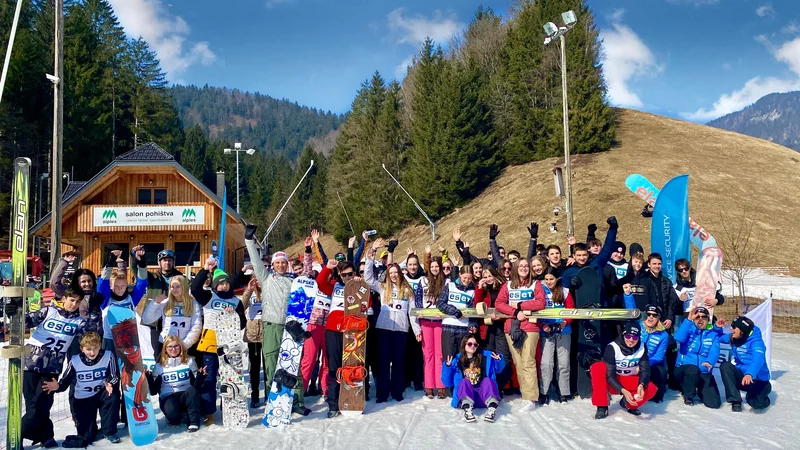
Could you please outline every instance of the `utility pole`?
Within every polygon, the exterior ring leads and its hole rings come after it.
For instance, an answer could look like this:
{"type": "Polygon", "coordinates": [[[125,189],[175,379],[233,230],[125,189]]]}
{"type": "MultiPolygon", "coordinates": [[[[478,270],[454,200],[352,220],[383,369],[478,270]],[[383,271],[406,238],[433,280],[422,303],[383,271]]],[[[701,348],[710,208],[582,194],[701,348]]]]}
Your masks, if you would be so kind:
{"type": "MultiPolygon", "coordinates": [[[[54,114],[52,164],[51,174],[62,174],[63,138],[63,90],[62,86],[63,80],[63,0],[54,0],[55,24],[55,40],[54,75],[48,75],[54,86],[54,114]]],[[[51,176],[52,187],[51,210],[51,242],[50,263],[52,269],[57,264],[61,253],[62,211],[62,176],[51,176]]]]}
{"type": "Polygon", "coordinates": [[[563,121],[564,141],[566,192],[566,204],[568,224],[568,231],[569,235],[574,236],[573,207],[572,201],[571,174],[571,165],[569,131],[568,101],[567,90],[567,71],[566,44],[565,33],[561,33],[560,37],[561,55],[562,91],[563,121]]]}

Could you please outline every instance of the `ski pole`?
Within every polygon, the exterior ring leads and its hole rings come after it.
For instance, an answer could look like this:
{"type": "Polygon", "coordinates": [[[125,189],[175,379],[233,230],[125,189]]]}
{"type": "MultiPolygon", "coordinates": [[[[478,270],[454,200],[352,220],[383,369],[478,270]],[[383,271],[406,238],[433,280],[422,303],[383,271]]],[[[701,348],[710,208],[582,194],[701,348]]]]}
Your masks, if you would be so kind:
{"type": "Polygon", "coordinates": [[[7,50],[5,55],[5,59],[2,71],[2,75],[0,75],[0,102],[1,102],[7,75],[8,67],[9,69],[11,55],[16,32],[21,10],[23,0],[17,0],[16,7],[11,29],[7,50]]]}
{"type": "Polygon", "coordinates": [[[285,208],[288,204],[297,190],[303,182],[306,177],[310,172],[315,162],[311,160],[310,166],[301,179],[279,211],[273,221],[268,228],[263,239],[262,238],[261,244],[262,248],[266,248],[265,246],[268,237],[270,233],[273,229],[277,223],[283,212],[285,208]]]}
{"type": "Polygon", "coordinates": [[[349,224],[352,233],[355,235],[354,229],[351,222],[348,214],[340,196],[338,191],[336,191],[338,199],[339,199],[341,205],[349,224]]]}
{"type": "Polygon", "coordinates": [[[382,164],[383,169],[385,170],[387,174],[391,177],[404,193],[408,196],[419,211],[425,218],[429,223],[431,228],[432,236],[432,241],[435,241],[435,225],[433,221],[429,217],[420,206],[413,198],[404,188],[399,182],[388,170],[385,166],[385,164],[382,164]]]}

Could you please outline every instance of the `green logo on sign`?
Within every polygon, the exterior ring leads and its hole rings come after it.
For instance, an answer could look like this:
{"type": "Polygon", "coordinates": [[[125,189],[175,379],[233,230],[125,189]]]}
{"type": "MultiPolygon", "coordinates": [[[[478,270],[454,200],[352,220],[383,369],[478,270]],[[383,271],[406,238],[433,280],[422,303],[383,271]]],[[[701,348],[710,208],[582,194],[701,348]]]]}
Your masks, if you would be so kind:
{"type": "Polygon", "coordinates": [[[105,221],[105,219],[117,219],[117,215],[115,211],[113,210],[106,210],[102,212],[102,217],[105,221]]]}
{"type": "Polygon", "coordinates": [[[181,216],[183,219],[192,218],[196,218],[196,213],[194,209],[192,208],[188,208],[190,209],[184,209],[181,216]]]}

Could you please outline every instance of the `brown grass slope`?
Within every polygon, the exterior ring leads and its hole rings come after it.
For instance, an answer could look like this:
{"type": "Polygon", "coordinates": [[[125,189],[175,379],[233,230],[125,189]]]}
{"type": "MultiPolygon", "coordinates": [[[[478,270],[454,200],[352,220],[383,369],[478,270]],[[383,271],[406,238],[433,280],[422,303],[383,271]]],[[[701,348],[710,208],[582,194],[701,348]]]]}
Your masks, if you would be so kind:
{"type": "MultiPolygon", "coordinates": [[[[614,214],[620,223],[619,238],[627,244],[638,242],[649,250],[650,220],[639,215],[644,203],[626,188],[624,181],[631,173],[641,173],[657,186],[682,173],[690,173],[689,206],[691,217],[722,242],[722,222],[735,223],[744,212],[756,222],[756,233],[763,255],[752,262],[753,266],[789,266],[792,273],[800,273],[798,258],[800,225],[800,154],[789,149],[760,139],[718,129],[633,110],[620,109],[617,137],[619,146],[606,153],[573,156],[573,192],[576,234],[579,241],[585,238],[587,224],[597,223],[601,240],[607,227],[605,219],[614,214]]],[[[556,243],[566,248],[566,219],[562,213],[557,220],[559,233],[550,233],[549,224],[553,218],[553,207],[560,202],[554,195],[552,169],[563,163],[563,159],[551,159],[507,168],[504,173],[473,201],[437,222],[437,241],[454,253],[452,230],[459,226],[474,255],[485,256],[488,249],[488,225],[497,222],[501,231],[497,241],[508,249],[518,249],[524,256],[529,236],[525,225],[532,221],[540,222],[540,243],[556,243]]],[[[409,245],[420,253],[430,241],[430,231],[427,226],[418,225],[407,228],[397,235],[402,253],[409,245]]],[[[330,257],[341,247],[330,239],[322,241],[330,257]]],[[[302,244],[295,244],[290,250],[300,252],[302,244]]]]}

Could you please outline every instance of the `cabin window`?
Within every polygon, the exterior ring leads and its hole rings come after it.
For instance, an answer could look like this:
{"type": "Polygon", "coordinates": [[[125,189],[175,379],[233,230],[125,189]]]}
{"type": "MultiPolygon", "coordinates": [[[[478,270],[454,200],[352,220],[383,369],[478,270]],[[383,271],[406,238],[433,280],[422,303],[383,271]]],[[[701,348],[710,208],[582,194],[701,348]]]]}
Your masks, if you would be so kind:
{"type": "Polygon", "coordinates": [[[188,265],[194,266],[199,265],[200,259],[200,242],[175,242],[175,251],[176,259],[175,263],[177,267],[188,265]]]}
{"type": "Polygon", "coordinates": [[[127,263],[130,263],[130,247],[129,243],[107,243],[103,245],[103,254],[102,263],[105,264],[108,260],[112,251],[117,250],[121,250],[122,252],[121,258],[127,263]]]}
{"type": "Polygon", "coordinates": [[[138,196],[137,203],[141,205],[158,204],[167,204],[167,189],[161,188],[157,189],[145,188],[139,188],[138,191],[138,196]]]}
{"type": "Polygon", "coordinates": [[[153,192],[153,204],[167,204],[167,189],[154,189],[153,192]]]}
{"type": "Polygon", "coordinates": [[[151,266],[159,264],[157,259],[158,253],[162,251],[165,247],[163,243],[145,243],[141,244],[145,250],[145,260],[147,265],[151,266]]]}
{"type": "Polygon", "coordinates": [[[152,190],[150,189],[138,189],[138,204],[151,204],[152,202],[152,190]]]}

